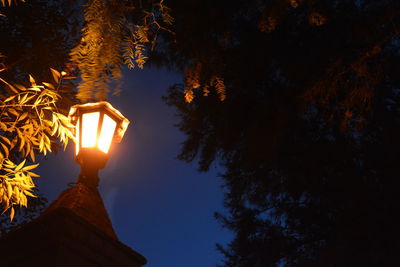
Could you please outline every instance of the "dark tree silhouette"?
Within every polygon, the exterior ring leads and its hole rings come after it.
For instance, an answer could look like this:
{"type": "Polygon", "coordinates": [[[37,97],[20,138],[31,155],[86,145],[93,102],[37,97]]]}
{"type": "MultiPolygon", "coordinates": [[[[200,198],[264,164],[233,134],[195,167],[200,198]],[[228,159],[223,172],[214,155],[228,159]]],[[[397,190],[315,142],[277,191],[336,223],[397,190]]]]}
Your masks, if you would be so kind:
{"type": "MultiPolygon", "coordinates": [[[[47,205],[47,198],[39,193],[37,198],[30,199],[29,204],[27,208],[23,207],[16,206],[16,214],[12,222],[9,217],[4,215],[0,217],[0,238],[9,232],[18,229],[22,226],[36,218],[42,213],[44,209],[47,205]]],[[[38,194],[38,192],[35,193],[38,194]]]]}
{"type": "Polygon", "coordinates": [[[69,60],[69,53],[71,48],[75,45],[77,40],[80,36],[80,28],[82,23],[80,1],[65,0],[59,1],[32,0],[24,2],[17,2],[10,6],[0,7],[0,13],[4,15],[0,17],[0,37],[1,41],[0,52],[3,56],[2,61],[7,68],[1,74],[3,79],[15,81],[15,82],[26,81],[27,74],[31,74],[38,80],[51,81],[52,77],[49,71],[49,67],[59,70],[63,70],[67,67],[65,65],[69,60]]]}
{"type": "Polygon", "coordinates": [[[165,37],[164,42],[153,54],[154,63],[180,68],[186,75],[183,83],[170,88],[165,101],[176,108],[181,121],[177,127],[187,135],[179,158],[186,161],[199,161],[199,171],[206,171],[215,160],[226,168],[222,176],[226,188],[225,203],[229,216],[216,215],[223,225],[235,232],[235,239],[226,247],[218,247],[226,257],[222,266],[350,266],[392,266],[397,260],[399,230],[396,217],[400,202],[399,181],[400,120],[399,113],[399,42],[400,2],[395,0],[373,1],[331,1],[325,0],[255,1],[171,0],[176,34],[174,38],[165,37]],[[215,82],[216,77],[223,81],[223,86],[215,82]]]}

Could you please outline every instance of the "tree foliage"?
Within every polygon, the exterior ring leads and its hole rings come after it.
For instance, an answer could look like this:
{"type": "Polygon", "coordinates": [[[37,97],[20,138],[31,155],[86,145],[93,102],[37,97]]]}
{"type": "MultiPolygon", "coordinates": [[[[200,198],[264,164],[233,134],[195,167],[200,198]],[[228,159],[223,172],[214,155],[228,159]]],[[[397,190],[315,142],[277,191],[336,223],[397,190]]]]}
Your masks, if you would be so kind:
{"type": "Polygon", "coordinates": [[[166,27],[172,24],[173,20],[169,13],[169,8],[164,5],[163,0],[159,1],[148,0],[150,1],[89,0],[86,5],[84,18],[85,24],[82,30],[82,37],[81,41],[70,53],[72,62],[77,65],[81,75],[82,80],[78,87],[79,91],[77,96],[81,101],[99,100],[103,100],[107,98],[109,86],[113,81],[117,83],[117,87],[113,93],[118,93],[119,89],[118,82],[121,77],[121,67],[124,63],[130,68],[137,67],[142,68],[147,59],[146,50],[154,47],[160,30],[169,31],[166,27]]]}
{"type": "MultiPolygon", "coordinates": [[[[5,5],[11,6],[13,2],[13,0],[1,0],[2,7],[3,6],[7,6],[5,5]]],[[[25,0],[20,0],[23,2],[25,2],[25,0]]],[[[15,2],[16,4],[16,1],[15,2]]]]}
{"type": "Polygon", "coordinates": [[[20,1],[16,1],[10,6],[0,7],[0,13],[4,15],[0,19],[0,39],[2,40],[0,51],[3,56],[1,60],[5,68],[1,75],[3,79],[17,83],[25,84],[29,73],[39,81],[49,81],[53,80],[51,72],[49,72],[49,68],[66,71],[69,75],[73,70],[72,64],[68,64],[69,58],[69,52],[74,46],[79,38],[79,32],[81,24],[81,8],[78,1],[68,0],[49,1],[45,0],[30,0],[24,2],[20,1]]]}
{"type": "Polygon", "coordinates": [[[9,91],[8,95],[0,94],[0,106],[1,110],[0,117],[1,140],[0,161],[1,177],[0,190],[0,197],[4,212],[10,208],[10,218],[14,218],[14,210],[13,205],[27,206],[27,200],[26,196],[35,197],[31,192],[34,186],[32,177],[38,177],[38,175],[29,171],[35,168],[38,164],[23,167],[27,158],[34,162],[36,153],[40,153],[45,155],[53,150],[57,144],[57,139],[61,142],[65,149],[70,138],[74,139],[72,131],[73,127],[68,118],[59,111],[59,103],[62,99],[63,89],[62,76],[58,71],[51,69],[55,79],[56,86],[50,83],[44,82],[37,84],[34,78],[30,75],[30,82],[31,86],[27,88],[22,85],[16,84],[12,85],[4,80],[0,78],[8,87],[9,91]],[[12,161],[24,159],[17,165],[12,161]]]}
{"type": "MultiPolygon", "coordinates": [[[[49,66],[63,66],[68,55],[68,46],[71,42],[69,34],[74,27],[73,17],[69,17],[66,22],[66,16],[73,8],[67,5],[67,1],[62,1],[56,5],[45,1],[32,1],[17,6],[12,5],[1,10],[3,15],[0,19],[0,35],[2,40],[1,53],[2,51],[0,74],[0,200],[3,213],[9,211],[11,221],[18,210],[17,222],[23,222],[35,215],[42,209],[46,200],[42,196],[36,201],[34,178],[39,176],[33,170],[38,164],[28,165],[27,162],[35,162],[37,153],[45,155],[49,152],[55,151],[61,145],[65,147],[72,136],[72,126],[65,115],[68,111],[69,107],[74,101],[74,85],[70,82],[72,78],[64,71],[60,73],[54,69],[48,70],[49,66]],[[37,82],[30,74],[28,82],[26,71],[31,71],[41,79],[52,79],[52,82],[37,82]],[[34,204],[27,209],[28,199],[34,204]]],[[[15,222],[7,225],[2,222],[2,233],[15,226],[15,222]]],[[[69,72],[68,68],[64,69],[69,72]]]]}
{"type": "Polygon", "coordinates": [[[177,0],[169,2],[175,22],[176,43],[165,36],[164,46],[153,54],[160,64],[178,67],[187,74],[183,83],[170,88],[166,101],[177,109],[181,120],[178,126],[187,136],[179,158],[188,161],[199,160],[199,170],[206,171],[215,160],[219,161],[226,169],[222,175],[227,191],[225,202],[229,216],[216,215],[218,219],[235,234],[234,240],[226,247],[219,247],[226,257],[222,266],[390,266],[396,259],[398,228],[395,223],[396,211],[399,207],[398,157],[400,125],[398,103],[400,81],[398,77],[400,5],[399,1],[307,1],[182,1],[177,0]],[[208,90],[213,77],[221,77],[224,85],[224,102],[217,90],[208,90]]]}

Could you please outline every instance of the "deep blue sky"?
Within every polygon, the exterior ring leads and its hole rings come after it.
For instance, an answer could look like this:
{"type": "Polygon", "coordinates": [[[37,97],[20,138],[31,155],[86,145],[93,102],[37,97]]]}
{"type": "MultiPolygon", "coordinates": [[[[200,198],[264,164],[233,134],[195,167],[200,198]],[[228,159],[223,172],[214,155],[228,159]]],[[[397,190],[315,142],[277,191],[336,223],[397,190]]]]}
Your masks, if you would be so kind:
{"type": "MultiPolygon", "coordinates": [[[[179,75],[164,70],[147,69],[143,70],[124,71],[123,91],[119,97],[113,98],[109,101],[132,121],[121,144],[116,144],[106,168],[100,172],[100,190],[116,232],[121,241],[143,255],[148,259],[147,267],[200,267],[215,266],[223,258],[215,249],[216,242],[224,244],[230,240],[231,234],[220,226],[213,216],[213,212],[222,211],[223,191],[220,178],[216,177],[218,171],[215,166],[209,173],[197,173],[197,164],[188,164],[175,159],[180,149],[180,144],[185,138],[173,125],[178,122],[174,109],[165,105],[161,99],[169,86],[181,80],[179,75]]],[[[74,162],[72,145],[65,151],[41,161],[38,172],[43,176],[36,181],[51,203],[67,187],[67,183],[76,181],[80,167],[74,162]]]]}

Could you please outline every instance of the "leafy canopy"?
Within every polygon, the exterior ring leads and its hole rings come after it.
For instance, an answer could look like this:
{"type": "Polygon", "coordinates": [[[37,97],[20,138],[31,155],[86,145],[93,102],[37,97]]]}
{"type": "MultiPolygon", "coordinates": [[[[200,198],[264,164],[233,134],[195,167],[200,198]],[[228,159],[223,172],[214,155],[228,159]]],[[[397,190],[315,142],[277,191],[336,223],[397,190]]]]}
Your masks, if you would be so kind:
{"type": "Polygon", "coordinates": [[[169,2],[175,22],[176,43],[166,37],[163,49],[154,52],[154,56],[163,64],[178,68],[187,74],[182,83],[171,87],[165,101],[177,109],[180,120],[178,127],[186,136],[179,158],[186,161],[198,161],[200,170],[205,171],[216,161],[224,167],[222,178],[226,187],[225,204],[229,214],[216,216],[235,236],[228,246],[219,248],[225,256],[224,266],[390,266],[396,259],[398,228],[393,222],[399,205],[398,152],[400,148],[399,101],[399,43],[400,1],[327,1],[323,0],[283,1],[176,1],[169,2]],[[221,77],[225,86],[225,97],[222,103],[218,91],[206,88],[214,76],[221,77]],[[184,100],[189,93],[191,104],[184,100]]]}

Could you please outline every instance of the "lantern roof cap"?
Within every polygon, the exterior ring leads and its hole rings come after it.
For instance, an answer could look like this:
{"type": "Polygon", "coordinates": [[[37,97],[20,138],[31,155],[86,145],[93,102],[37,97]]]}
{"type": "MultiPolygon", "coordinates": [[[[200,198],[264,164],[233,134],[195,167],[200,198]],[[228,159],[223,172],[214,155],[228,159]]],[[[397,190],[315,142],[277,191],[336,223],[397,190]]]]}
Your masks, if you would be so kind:
{"type": "Polygon", "coordinates": [[[117,123],[116,132],[114,136],[114,142],[120,143],[130,122],[127,118],[122,115],[120,111],[115,108],[108,102],[104,101],[99,101],[101,102],[87,103],[83,104],[79,104],[72,106],[69,112],[69,117],[73,125],[76,125],[79,116],[86,111],[97,111],[104,110],[114,118],[118,121],[115,122],[117,123]]]}

